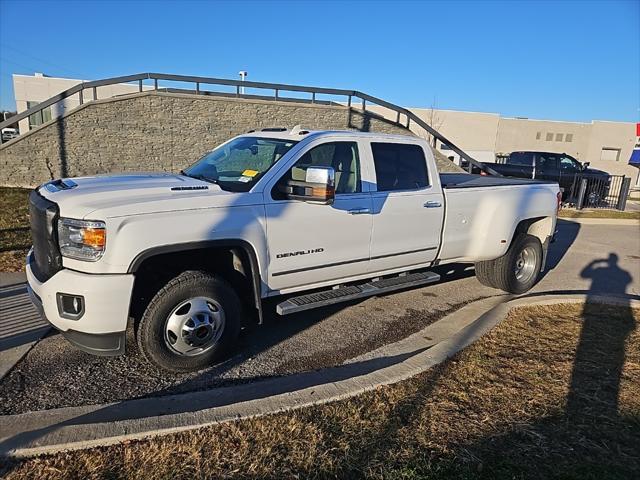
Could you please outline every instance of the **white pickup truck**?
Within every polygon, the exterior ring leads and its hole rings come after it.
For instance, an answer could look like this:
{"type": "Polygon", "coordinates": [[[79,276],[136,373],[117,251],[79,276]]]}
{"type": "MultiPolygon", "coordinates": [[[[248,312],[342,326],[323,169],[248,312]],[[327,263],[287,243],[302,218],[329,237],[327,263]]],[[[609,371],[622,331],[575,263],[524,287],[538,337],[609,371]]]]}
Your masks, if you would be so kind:
{"type": "Polygon", "coordinates": [[[26,268],[31,297],[51,324],[82,350],[103,355],[117,355],[125,352],[125,332],[130,321],[134,323],[140,349],[149,361],[169,371],[191,371],[207,367],[229,353],[244,324],[261,319],[264,298],[286,294],[276,308],[279,315],[439,281],[429,267],[450,262],[474,262],[480,282],[513,293],[522,293],[532,288],[544,266],[546,251],[555,228],[560,195],[557,183],[464,174],[438,174],[430,145],[420,138],[345,131],[306,131],[298,129],[270,129],[237,136],[208,153],[180,174],[125,174],[54,180],[35,189],[29,198],[33,242],[26,268]]]}

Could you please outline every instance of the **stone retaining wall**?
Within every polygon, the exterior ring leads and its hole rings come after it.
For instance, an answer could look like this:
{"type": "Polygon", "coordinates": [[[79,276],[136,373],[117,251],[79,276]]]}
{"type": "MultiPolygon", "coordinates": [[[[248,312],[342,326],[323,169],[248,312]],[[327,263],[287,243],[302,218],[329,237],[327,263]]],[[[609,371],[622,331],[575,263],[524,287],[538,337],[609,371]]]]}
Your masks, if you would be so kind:
{"type": "Polygon", "coordinates": [[[204,153],[230,137],[250,130],[276,126],[291,127],[298,124],[310,129],[350,129],[388,133],[412,134],[408,130],[371,113],[336,105],[305,104],[294,102],[240,99],[153,91],[133,94],[89,103],[18,138],[0,146],[0,185],[31,187],[54,178],[128,171],[178,171],[192,163],[204,153]]]}

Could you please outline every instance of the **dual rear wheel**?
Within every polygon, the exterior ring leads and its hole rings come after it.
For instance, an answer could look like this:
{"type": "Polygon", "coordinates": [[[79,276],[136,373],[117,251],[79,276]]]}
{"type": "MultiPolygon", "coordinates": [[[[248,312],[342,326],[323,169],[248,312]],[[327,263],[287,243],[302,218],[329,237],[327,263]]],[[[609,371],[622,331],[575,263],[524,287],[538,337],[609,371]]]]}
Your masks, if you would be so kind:
{"type": "Polygon", "coordinates": [[[543,266],[543,250],[541,242],[537,237],[528,234],[520,233],[517,234],[508,250],[502,257],[492,260],[476,262],[475,266],[476,276],[482,284],[514,294],[522,294],[531,289],[537,281],[543,266]]]}

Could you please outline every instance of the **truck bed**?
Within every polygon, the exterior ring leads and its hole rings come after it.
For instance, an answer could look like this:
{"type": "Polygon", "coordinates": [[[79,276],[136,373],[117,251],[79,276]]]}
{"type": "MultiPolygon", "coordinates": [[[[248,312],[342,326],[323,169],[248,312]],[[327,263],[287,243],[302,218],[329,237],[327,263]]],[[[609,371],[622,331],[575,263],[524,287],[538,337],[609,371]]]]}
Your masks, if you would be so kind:
{"type": "Polygon", "coordinates": [[[440,173],[440,179],[443,189],[450,189],[471,188],[486,187],[491,187],[540,184],[554,184],[555,182],[548,181],[507,177],[486,176],[463,173],[440,173]]]}

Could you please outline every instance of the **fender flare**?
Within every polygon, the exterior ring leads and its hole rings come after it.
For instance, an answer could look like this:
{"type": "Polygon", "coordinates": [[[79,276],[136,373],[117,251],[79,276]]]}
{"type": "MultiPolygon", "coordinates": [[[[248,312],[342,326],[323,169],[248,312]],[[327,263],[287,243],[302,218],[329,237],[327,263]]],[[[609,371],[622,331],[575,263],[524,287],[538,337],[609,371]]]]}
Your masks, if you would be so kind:
{"type": "Polygon", "coordinates": [[[263,320],[263,315],[261,291],[261,285],[262,285],[258,260],[255,248],[250,243],[245,240],[239,239],[226,239],[222,240],[212,240],[191,242],[163,245],[152,247],[141,252],[132,260],[126,272],[133,275],[147,259],[164,254],[211,248],[238,248],[245,252],[249,261],[251,279],[254,301],[255,306],[258,312],[259,322],[261,324],[263,320]]]}

